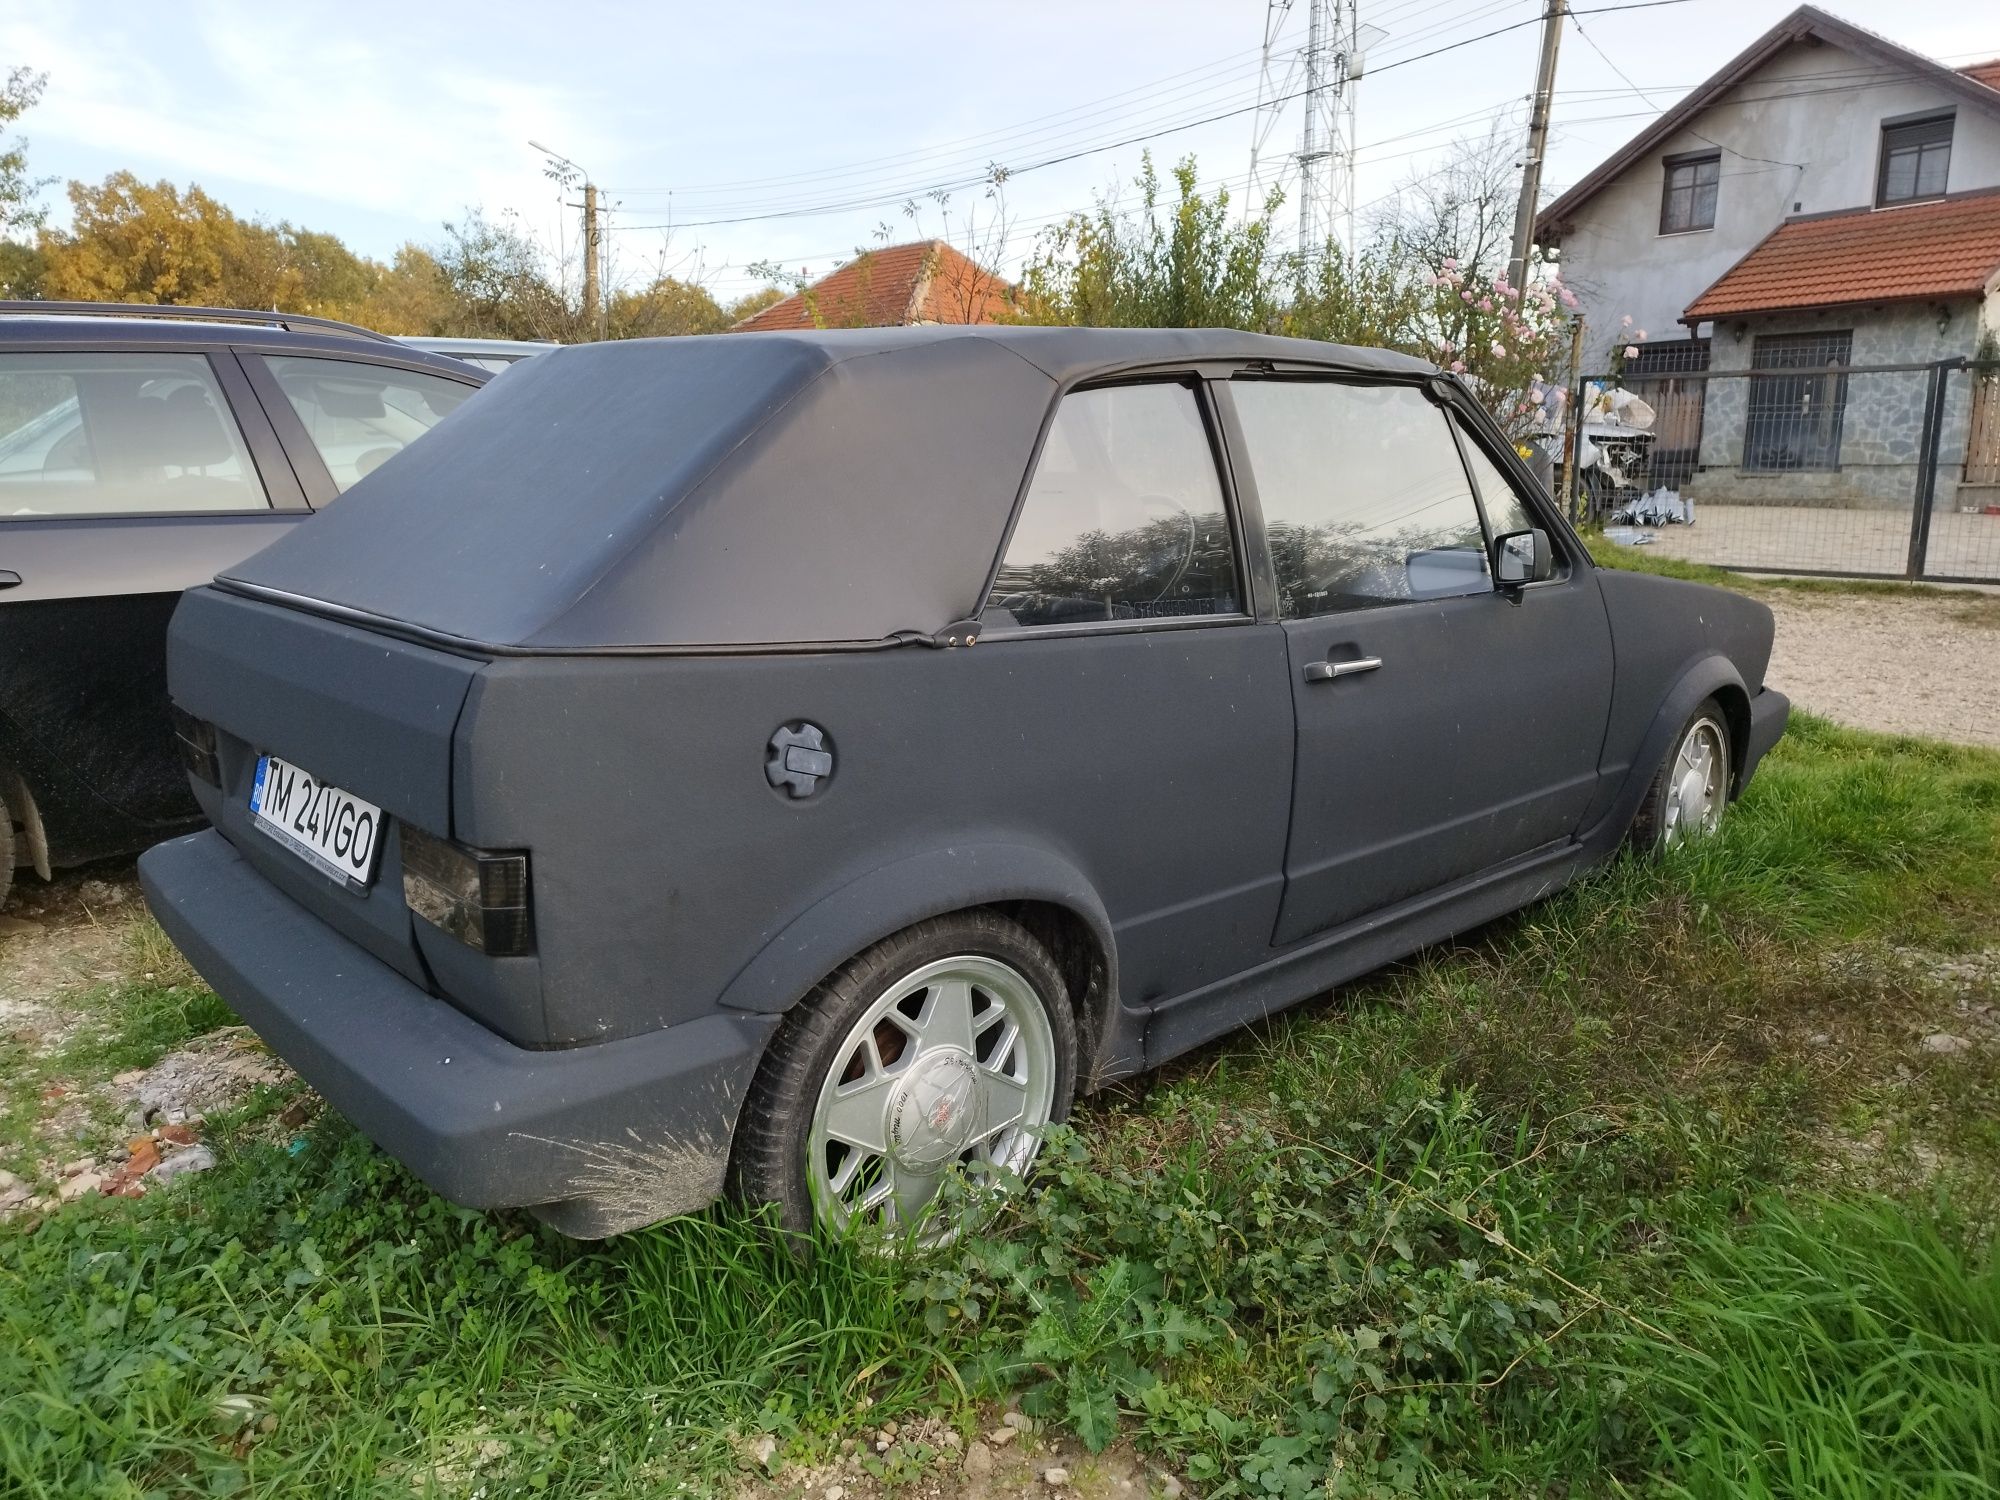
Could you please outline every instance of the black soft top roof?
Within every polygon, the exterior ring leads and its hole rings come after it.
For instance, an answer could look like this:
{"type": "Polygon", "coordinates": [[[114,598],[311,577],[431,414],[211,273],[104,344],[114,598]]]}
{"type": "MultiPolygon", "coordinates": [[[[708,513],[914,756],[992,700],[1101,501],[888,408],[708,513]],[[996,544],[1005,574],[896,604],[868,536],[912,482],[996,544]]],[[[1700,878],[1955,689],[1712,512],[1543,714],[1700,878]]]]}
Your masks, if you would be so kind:
{"type": "Polygon", "coordinates": [[[1253,359],[1372,373],[1420,373],[1432,367],[1401,355],[1223,330],[1130,330],[940,327],[702,336],[570,346],[515,364],[423,438],[363,479],[336,506],[222,576],[227,584],[486,648],[558,651],[875,642],[911,632],[928,636],[975,611],[1056,389],[1130,368],[1253,359]]]}

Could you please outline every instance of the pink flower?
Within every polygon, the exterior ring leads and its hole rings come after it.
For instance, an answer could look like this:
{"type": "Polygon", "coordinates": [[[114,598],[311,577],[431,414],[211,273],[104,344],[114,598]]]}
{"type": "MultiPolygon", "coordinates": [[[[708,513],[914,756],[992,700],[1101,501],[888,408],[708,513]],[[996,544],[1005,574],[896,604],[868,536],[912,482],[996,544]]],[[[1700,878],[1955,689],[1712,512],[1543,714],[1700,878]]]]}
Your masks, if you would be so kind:
{"type": "Polygon", "coordinates": [[[1647,339],[1648,335],[1646,329],[1637,329],[1636,338],[1642,341],[1647,339]]]}
{"type": "Polygon", "coordinates": [[[1466,367],[1462,360],[1456,360],[1451,364],[1450,369],[1453,373],[1464,374],[1466,367]]]}
{"type": "Polygon", "coordinates": [[[1506,346],[1497,340],[1490,345],[1490,351],[1495,358],[1504,358],[1507,353],[1506,346]]]}
{"type": "Polygon", "coordinates": [[[1459,261],[1455,258],[1447,258],[1442,261],[1443,268],[1447,271],[1453,271],[1459,269],[1459,261]]]}
{"type": "Polygon", "coordinates": [[[1494,305],[1490,297],[1482,297],[1477,304],[1479,310],[1485,312],[1492,312],[1494,305]]]}
{"type": "Polygon", "coordinates": [[[1460,292],[1462,302],[1470,304],[1473,300],[1473,293],[1468,289],[1460,292]]]}
{"type": "Polygon", "coordinates": [[[1630,327],[1633,323],[1633,317],[1628,314],[1621,317],[1621,326],[1626,327],[1630,327]]]}
{"type": "Polygon", "coordinates": [[[1623,352],[1625,358],[1630,359],[1637,358],[1640,351],[1636,345],[1628,345],[1623,352]]]}
{"type": "Polygon", "coordinates": [[[1561,301],[1566,308],[1574,311],[1579,305],[1579,300],[1575,294],[1566,287],[1563,287],[1560,292],[1561,301]]]}

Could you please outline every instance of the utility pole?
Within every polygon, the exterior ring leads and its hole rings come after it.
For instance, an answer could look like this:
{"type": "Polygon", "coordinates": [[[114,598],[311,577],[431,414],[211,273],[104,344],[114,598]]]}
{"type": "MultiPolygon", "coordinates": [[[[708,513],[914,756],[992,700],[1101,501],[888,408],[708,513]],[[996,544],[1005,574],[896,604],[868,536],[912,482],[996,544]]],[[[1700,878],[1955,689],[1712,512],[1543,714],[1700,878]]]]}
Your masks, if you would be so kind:
{"type": "Polygon", "coordinates": [[[584,259],[583,270],[582,307],[598,340],[606,337],[606,307],[602,292],[603,237],[600,224],[599,191],[590,173],[579,164],[541,143],[529,140],[530,147],[544,154],[551,164],[546,174],[564,188],[578,178],[582,178],[583,248],[584,259]]]}
{"type": "Polygon", "coordinates": [[[1566,0],[1548,0],[1543,20],[1538,72],[1529,125],[1529,137],[1508,273],[1509,281],[1518,290],[1522,289],[1526,278],[1548,134],[1559,43],[1566,14],[1566,0]]]}
{"type": "Polygon", "coordinates": [[[583,303],[589,311],[599,339],[605,335],[605,309],[601,294],[600,281],[601,242],[599,229],[598,188],[586,178],[583,189],[583,218],[585,259],[583,271],[583,303]]]}

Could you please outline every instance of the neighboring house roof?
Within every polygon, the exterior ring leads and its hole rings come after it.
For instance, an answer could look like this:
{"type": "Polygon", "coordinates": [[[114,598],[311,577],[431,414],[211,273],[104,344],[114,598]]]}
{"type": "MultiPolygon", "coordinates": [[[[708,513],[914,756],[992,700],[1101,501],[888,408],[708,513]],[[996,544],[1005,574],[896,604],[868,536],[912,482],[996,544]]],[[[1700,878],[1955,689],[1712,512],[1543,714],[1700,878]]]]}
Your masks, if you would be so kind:
{"type": "Polygon", "coordinates": [[[1811,38],[1838,47],[1885,67],[1901,69],[1976,107],[2000,115],[2000,59],[1956,70],[1811,5],[1801,5],[1541,211],[1536,218],[1536,238],[1562,229],[1576,212],[1637,162],[1674,136],[1729,89],[1742,82],[1786,47],[1811,38]]]}
{"type": "Polygon", "coordinates": [[[1689,324],[1745,314],[1985,294],[2000,282],[2000,189],[1988,189],[1889,208],[1848,210],[1786,220],[1692,302],[1681,319],[1689,324]]]}
{"type": "Polygon", "coordinates": [[[997,276],[940,239],[868,251],[812,285],[737,323],[736,331],[800,330],[821,327],[884,327],[934,323],[996,323],[1008,319],[1011,288],[997,276]]]}

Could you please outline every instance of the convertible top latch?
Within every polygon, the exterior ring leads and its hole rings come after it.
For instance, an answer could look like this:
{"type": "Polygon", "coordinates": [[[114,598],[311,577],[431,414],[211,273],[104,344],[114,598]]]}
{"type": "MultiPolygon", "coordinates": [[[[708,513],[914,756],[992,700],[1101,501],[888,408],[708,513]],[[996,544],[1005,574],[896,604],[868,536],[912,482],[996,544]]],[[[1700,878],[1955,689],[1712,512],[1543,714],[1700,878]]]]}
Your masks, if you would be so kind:
{"type": "Polygon", "coordinates": [[[977,644],[982,624],[977,618],[968,618],[953,623],[929,637],[929,644],[934,647],[946,649],[977,644]]]}

